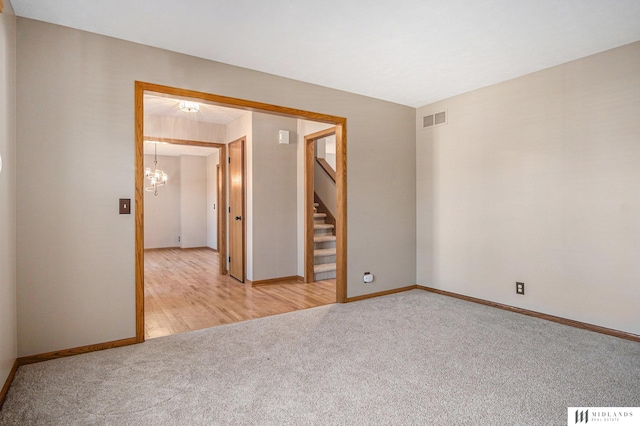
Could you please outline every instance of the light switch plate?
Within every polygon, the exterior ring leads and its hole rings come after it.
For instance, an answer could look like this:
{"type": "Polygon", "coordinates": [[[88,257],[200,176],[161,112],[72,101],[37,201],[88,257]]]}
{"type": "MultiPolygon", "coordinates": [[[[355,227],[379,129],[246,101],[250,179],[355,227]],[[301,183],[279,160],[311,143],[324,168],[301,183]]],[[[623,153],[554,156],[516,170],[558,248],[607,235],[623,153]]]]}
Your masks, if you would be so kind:
{"type": "Polygon", "coordinates": [[[130,208],[131,200],[129,199],[120,199],[119,202],[119,213],[122,214],[130,214],[131,210],[130,208]]]}

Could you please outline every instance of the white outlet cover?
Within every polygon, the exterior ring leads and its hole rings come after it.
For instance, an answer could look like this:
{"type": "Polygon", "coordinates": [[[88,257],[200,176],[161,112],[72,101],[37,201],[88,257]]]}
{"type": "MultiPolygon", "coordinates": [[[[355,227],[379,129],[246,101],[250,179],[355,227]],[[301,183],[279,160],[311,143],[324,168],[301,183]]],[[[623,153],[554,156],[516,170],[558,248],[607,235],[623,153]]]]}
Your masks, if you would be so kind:
{"type": "Polygon", "coordinates": [[[365,283],[369,283],[373,282],[374,278],[374,275],[372,274],[365,274],[363,278],[363,280],[365,283]]]}

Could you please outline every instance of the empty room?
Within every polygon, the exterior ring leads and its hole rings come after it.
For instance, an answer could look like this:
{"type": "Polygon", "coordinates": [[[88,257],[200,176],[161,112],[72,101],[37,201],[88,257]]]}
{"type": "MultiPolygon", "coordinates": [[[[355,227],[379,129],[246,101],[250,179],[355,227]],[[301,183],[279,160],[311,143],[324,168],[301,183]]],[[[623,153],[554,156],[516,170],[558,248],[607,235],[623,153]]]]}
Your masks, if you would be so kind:
{"type": "Polygon", "coordinates": [[[599,423],[637,424],[640,409],[640,2],[629,0],[450,2],[293,2],[281,1],[98,2],[0,0],[0,425],[51,424],[439,424],[554,425],[599,423]],[[171,109],[149,103],[155,97],[171,109]]]}

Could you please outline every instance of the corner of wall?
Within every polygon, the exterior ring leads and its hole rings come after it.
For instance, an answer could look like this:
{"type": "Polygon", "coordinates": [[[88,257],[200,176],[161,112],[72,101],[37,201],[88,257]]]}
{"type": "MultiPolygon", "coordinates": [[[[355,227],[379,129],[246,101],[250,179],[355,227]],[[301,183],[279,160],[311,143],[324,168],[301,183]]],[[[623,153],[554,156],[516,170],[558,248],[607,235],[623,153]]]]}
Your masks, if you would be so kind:
{"type": "MultiPolygon", "coordinates": [[[[3,95],[0,99],[0,155],[2,159],[2,169],[0,173],[0,388],[10,381],[15,368],[15,361],[17,357],[17,295],[16,253],[16,140],[16,18],[10,2],[6,0],[3,11],[0,15],[0,91],[3,95]]],[[[4,393],[0,398],[1,405],[4,393]]]]}

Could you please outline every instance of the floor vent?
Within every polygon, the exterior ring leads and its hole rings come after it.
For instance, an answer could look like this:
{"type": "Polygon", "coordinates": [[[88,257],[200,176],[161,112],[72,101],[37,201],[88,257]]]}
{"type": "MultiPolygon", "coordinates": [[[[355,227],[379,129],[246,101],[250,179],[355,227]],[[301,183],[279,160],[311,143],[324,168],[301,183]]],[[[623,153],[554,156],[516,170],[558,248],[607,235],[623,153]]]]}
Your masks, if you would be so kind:
{"type": "Polygon", "coordinates": [[[423,117],[423,128],[427,128],[435,126],[442,125],[447,123],[447,111],[441,112],[429,115],[423,117]]]}

